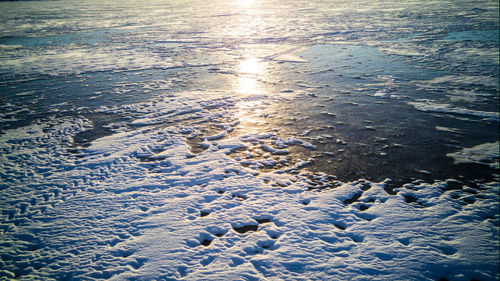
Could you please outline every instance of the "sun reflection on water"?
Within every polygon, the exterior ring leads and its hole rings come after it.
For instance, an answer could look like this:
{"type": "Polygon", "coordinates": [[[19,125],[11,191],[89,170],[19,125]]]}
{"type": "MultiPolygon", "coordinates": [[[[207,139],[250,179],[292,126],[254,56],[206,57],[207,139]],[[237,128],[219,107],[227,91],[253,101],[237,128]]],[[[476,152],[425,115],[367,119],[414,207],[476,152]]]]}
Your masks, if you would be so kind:
{"type": "Polygon", "coordinates": [[[237,104],[238,110],[236,116],[240,121],[240,127],[244,129],[247,132],[257,133],[265,122],[265,118],[260,117],[264,114],[265,103],[263,103],[265,96],[268,92],[264,81],[263,80],[266,75],[265,63],[260,59],[253,56],[245,56],[236,67],[237,76],[233,84],[235,92],[245,98],[237,104]]]}
{"type": "MultiPolygon", "coordinates": [[[[267,54],[263,51],[260,45],[247,44],[241,44],[241,48],[237,55],[233,70],[235,75],[231,83],[233,92],[242,99],[236,104],[237,110],[235,116],[240,122],[237,130],[241,133],[260,133],[267,122],[265,117],[266,111],[268,94],[272,93],[272,86],[267,81],[271,80],[272,76],[269,72],[269,62],[262,58],[267,54]]],[[[231,33],[231,37],[252,39],[261,28],[264,22],[256,12],[255,7],[251,7],[257,1],[253,0],[238,0],[238,4],[241,11],[241,17],[238,18],[234,28],[231,33]]]]}
{"type": "Polygon", "coordinates": [[[248,7],[252,5],[254,1],[255,0],[240,0],[239,3],[240,6],[243,7],[248,7]]]}
{"type": "Polygon", "coordinates": [[[237,68],[237,78],[234,83],[236,92],[240,94],[248,95],[252,95],[263,94],[263,90],[260,84],[259,80],[263,75],[263,71],[262,62],[258,59],[254,57],[250,57],[240,61],[240,62],[237,68]]]}
{"type": "Polygon", "coordinates": [[[251,57],[241,61],[239,67],[239,72],[242,74],[251,74],[256,75],[260,73],[261,71],[260,62],[261,61],[254,57],[251,57]]]}

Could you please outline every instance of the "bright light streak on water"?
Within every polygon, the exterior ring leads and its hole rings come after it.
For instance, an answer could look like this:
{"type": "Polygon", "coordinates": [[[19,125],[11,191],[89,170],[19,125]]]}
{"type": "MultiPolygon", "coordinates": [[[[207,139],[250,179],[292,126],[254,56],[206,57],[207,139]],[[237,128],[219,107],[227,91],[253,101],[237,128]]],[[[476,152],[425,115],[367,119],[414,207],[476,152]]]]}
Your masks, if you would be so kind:
{"type": "Polygon", "coordinates": [[[236,88],[236,92],[242,94],[250,94],[254,95],[261,94],[265,94],[264,90],[260,86],[259,79],[264,75],[263,70],[263,63],[258,59],[254,57],[248,57],[250,58],[245,58],[239,63],[237,73],[237,78],[234,83],[236,88]]]}

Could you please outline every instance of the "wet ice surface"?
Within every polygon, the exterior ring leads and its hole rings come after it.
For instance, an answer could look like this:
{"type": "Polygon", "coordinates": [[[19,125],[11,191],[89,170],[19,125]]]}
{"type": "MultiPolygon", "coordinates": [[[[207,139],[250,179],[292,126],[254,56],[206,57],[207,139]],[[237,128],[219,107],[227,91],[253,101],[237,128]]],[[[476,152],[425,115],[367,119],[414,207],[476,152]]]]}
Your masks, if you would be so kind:
{"type": "Polygon", "coordinates": [[[2,2],[0,20],[0,195],[0,278],[72,280],[76,279],[245,280],[271,279],[354,280],[487,280],[498,279],[498,2],[491,1],[380,3],[375,1],[353,4],[347,1],[326,4],[319,1],[220,1],[187,4],[175,1],[110,3],[78,2],[2,2]]]}

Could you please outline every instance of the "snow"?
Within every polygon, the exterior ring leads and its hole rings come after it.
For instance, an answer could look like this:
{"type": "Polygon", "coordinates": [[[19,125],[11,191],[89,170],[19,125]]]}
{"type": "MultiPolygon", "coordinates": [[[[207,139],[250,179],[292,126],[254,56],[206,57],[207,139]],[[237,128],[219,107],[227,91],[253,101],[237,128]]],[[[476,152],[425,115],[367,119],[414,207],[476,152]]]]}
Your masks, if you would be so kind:
{"type": "Polygon", "coordinates": [[[459,107],[455,107],[450,104],[443,104],[437,103],[431,100],[419,100],[421,101],[409,102],[407,103],[413,106],[417,109],[423,111],[438,112],[466,116],[478,117],[487,120],[491,121],[498,122],[499,118],[498,112],[488,112],[475,110],[459,107]]]}
{"type": "MultiPolygon", "coordinates": [[[[19,177],[26,169],[12,168],[9,161],[2,160],[2,173],[12,180],[1,190],[6,196],[2,208],[6,216],[3,225],[4,249],[25,261],[26,266],[16,263],[24,271],[12,270],[9,260],[4,260],[5,275],[22,274],[27,278],[60,278],[64,276],[74,278],[150,279],[159,276],[176,279],[300,279],[304,277],[314,280],[334,279],[373,280],[401,279],[412,280],[434,280],[444,277],[453,280],[472,278],[488,280],[498,277],[497,263],[498,244],[491,242],[498,238],[498,183],[481,184],[479,189],[448,189],[448,182],[406,184],[395,196],[384,191],[385,182],[358,181],[342,183],[339,187],[310,191],[307,175],[272,172],[257,176],[254,170],[245,168],[228,155],[228,151],[247,148],[246,141],[270,138],[273,134],[247,135],[219,140],[209,139],[215,145],[189,159],[189,148],[183,136],[176,133],[181,125],[152,130],[148,127],[100,138],[83,150],[84,158],[64,158],[59,165],[52,160],[70,145],[57,140],[89,128],[84,119],[57,123],[54,129],[45,134],[43,124],[13,130],[2,136],[3,156],[20,158],[28,154],[37,165],[36,179],[19,177]],[[50,149],[35,153],[43,140],[48,141],[50,149]],[[72,167],[69,171],[50,171],[54,167],[72,167]],[[37,187],[30,192],[22,192],[26,184],[37,187]]],[[[291,145],[304,145],[291,137],[283,142],[291,145]]],[[[499,147],[497,143],[474,147],[473,152],[485,147],[499,147]]],[[[298,161],[293,168],[301,168],[308,161],[298,161]]],[[[327,184],[327,178],[318,175],[317,179],[327,184]]],[[[276,151],[271,147],[263,146],[265,150],[276,151]]]]}
{"type": "Polygon", "coordinates": [[[498,2],[490,1],[425,2],[369,1],[328,3],[324,1],[233,1],[219,0],[187,3],[172,1],[130,1],[94,3],[87,1],[52,2],[0,1],[0,93],[0,280],[460,280],[495,280],[499,278],[498,89],[498,42],[493,38],[498,32],[498,2]],[[391,179],[373,180],[389,166],[391,179]],[[341,171],[358,175],[355,179],[342,178],[341,171]],[[484,169],[487,177],[465,172],[484,169]]]}
{"type": "Polygon", "coordinates": [[[482,144],[469,148],[463,148],[462,150],[452,153],[448,153],[447,156],[453,158],[456,164],[465,163],[473,163],[486,164],[494,168],[499,168],[499,150],[500,148],[498,141],[494,143],[486,143],[482,144]]]}
{"type": "Polygon", "coordinates": [[[429,81],[426,81],[430,84],[450,83],[463,84],[481,84],[487,86],[494,87],[498,87],[498,85],[497,81],[493,78],[489,76],[473,76],[459,75],[461,76],[455,75],[446,75],[446,76],[435,78],[429,81]]]}
{"type": "Polygon", "coordinates": [[[78,74],[93,71],[116,71],[145,69],[154,67],[163,68],[169,68],[181,66],[182,64],[171,62],[167,60],[159,58],[152,54],[132,52],[128,50],[112,49],[102,48],[101,53],[89,52],[88,49],[75,47],[74,49],[64,50],[56,50],[35,56],[20,58],[13,58],[2,64],[0,70],[11,70],[15,73],[24,73],[28,72],[53,75],[74,74],[78,74]]]}

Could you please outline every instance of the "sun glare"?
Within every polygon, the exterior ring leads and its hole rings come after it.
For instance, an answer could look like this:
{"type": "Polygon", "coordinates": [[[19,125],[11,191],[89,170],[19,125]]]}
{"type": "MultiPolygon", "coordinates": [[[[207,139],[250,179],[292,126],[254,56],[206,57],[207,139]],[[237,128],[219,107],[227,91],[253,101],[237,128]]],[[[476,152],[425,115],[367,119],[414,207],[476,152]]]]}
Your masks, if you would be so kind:
{"type": "Polygon", "coordinates": [[[239,71],[241,74],[248,75],[258,75],[260,71],[260,62],[257,58],[251,57],[241,61],[239,65],[239,71]]]}
{"type": "Polygon", "coordinates": [[[240,0],[239,2],[240,6],[244,7],[248,7],[251,6],[254,1],[255,0],[240,0]]]}
{"type": "Polygon", "coordinates": [[[236,91],[241,94],[260,94],[259,79],[262,74],[262,68],[261,61],[254,57],[250,57],[245,59],[241,61],[237,68],[238,74],[237,80],[235,81],[236,91]]]}

